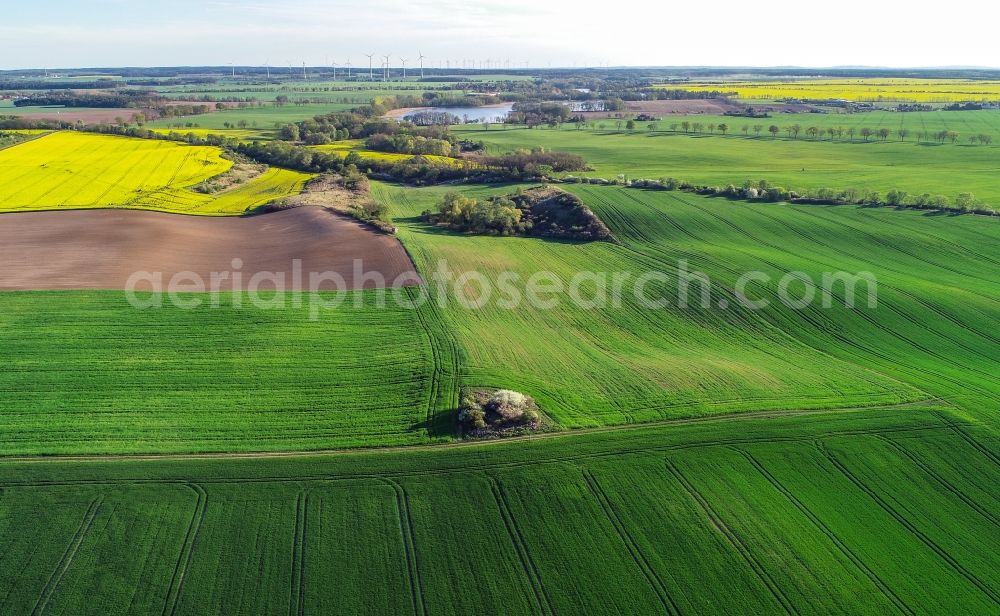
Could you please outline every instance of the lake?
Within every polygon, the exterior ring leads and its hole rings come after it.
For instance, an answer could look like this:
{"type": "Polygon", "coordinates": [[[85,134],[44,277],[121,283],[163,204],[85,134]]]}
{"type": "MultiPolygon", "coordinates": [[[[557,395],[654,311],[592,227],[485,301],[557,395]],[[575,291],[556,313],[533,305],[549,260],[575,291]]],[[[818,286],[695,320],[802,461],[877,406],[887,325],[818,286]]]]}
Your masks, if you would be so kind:
{"type": "Polygon", "coordinates": [[[505,104],[490,105],[475,107],[426,107],[410,109],[401,119],[407,120],[419,113],[428,111],[439,112],[445,112],[458,117],[464,122],[493,123],[502,123],[513,108],[513,103],[503,103],[505,104]]]}

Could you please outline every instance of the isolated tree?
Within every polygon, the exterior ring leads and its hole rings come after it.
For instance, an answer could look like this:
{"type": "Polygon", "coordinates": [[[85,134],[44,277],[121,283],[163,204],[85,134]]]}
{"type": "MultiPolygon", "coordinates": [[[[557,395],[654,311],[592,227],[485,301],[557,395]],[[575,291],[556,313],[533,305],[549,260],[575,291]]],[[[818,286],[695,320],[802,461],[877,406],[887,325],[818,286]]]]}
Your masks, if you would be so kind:
{"type": "Polygon", "coordinates": [[[960,136],[958,132],[953,131],[949,131],[947,134],[948,139],[950,140],[952,144],[956,143],[958,141],[959,137],[960,136]]]}
{"type": "Polygon", "coordinates": [[[687,121],[684,121],[681,123],[681,127],[684,132],[689,132],[691,124],[687,121]]]}
{"type": "Polygon", "coordinates": [[[620,132],[622,128],[623,124],[624,123],[620,120],[619,119],[616,123],[616,130],[620,132]]]}
{"type": "Polygon", "coordinates": [[[676,122],[670,124],[670,130],[675,133],[678,127],[678,125],[676,122]]]}
{"type": "Polygon", "coordinates": [[[630,119],[626,123],[626,129],[630,131],[635,131],[636,127],[635,121],[630,119]]]}
{"type": "Polygon", "coordinates": [[[717,127],[720,132],[724,135],[728,132],[729,128],[729,127],[726,123],[722,123],[717,126],[717,127]]]}
{"type": "Polygon", "coordinates": [[[854,136],[857,130],[853,127],[851,127],[847,129],[847,133],[849,137],[852,142],[854,141],[854,136]]]}
{"type": "Polygon", "coordinates": [[[699,123],[700,122],[696,122],[691,125],[695,133],[696,132],[701,132],[704,128],[703,124],[699,123]]]}
{"type": "Polygon", "coordinates": [[[866,142],[870,139],[873,134],[873,130],[871,128],[865,127],[861,129],[860,133],[866,142]]]}
{"type": "Polygon", "coordinates": [[[878,131],[878,136],[884,143],[887,139],[891,133],[890,129],[886,128],[880,128],[878,131]]]}
{"type": "Polygon", "coordinates": [[[899,137],[900,141],[905,141],[905,140],[909,134],[909,130],[905,128],[900,128],[897,132],[897,133],[899,137]]]}
{"type": "Polygon", "coordinates": [[[826,129],[826,133],[828,134],[831,141],[832,141],[837,133],[837,129],[833,127],[830,127],[826,129]]]}
{"type": "Polygon", "coordinates": [[[759,136],[763,128],[763,126],[759,124],[757,124],[753,126],[753,131],[755,134],[755,136],[759,136]]]}
{"type": "Polygon", "coordinates": [[[806,130],[808,136],[814,139],[816,139],[818,134],[820,132],[818,128],[814,126],[809,126],[806,130]]]}
{"type": "Polygon", "coordinates": [[[749,129],[750,128],[748,125],[744,125],[741,127],[741,131],[742,131],[744,135],[748,135],[749,129]]]}
{"type": "Polygon", "coordinates": [[[648,124],[647,125],[647,129],[650,133],[651,132],[655,131],[658,127],[656,123],[650,123],[648,124]]]}
{"type": "Polygon", "coordinates": [[[801,130],[802,126],[798,124],[794,124],[790,127],[793,137],[794,138],[798,139],[797,138],[801,130]]]}
{"type": "Polygon", "coordinates": [[[712,133],[714,133],[716,128],[716,124],[713,123],[709,123],[707,127],[709,132],[712,133]]]}
{"type": "Polygon", "coordinates": [[[779,130],[780,130],[778,126],[774,125],[770,125],[768,128],[769,133],[774,137],[778,134],[779,130]]]}

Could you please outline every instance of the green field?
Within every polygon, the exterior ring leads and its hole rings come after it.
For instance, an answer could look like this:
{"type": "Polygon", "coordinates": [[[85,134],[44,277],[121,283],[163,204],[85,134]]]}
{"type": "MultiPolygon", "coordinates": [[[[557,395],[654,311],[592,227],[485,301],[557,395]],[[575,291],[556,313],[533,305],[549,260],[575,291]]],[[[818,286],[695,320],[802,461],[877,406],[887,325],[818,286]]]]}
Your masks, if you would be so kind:
{"type": "MultiPolygon", "coordinates": [[[[697,183],[722,185],[760,179],[792,189],[869,189],[884,193],[892,189],[904,190],[911,194],[931,193],[953,198],[960,192],[971,192],[989,204],[1000,205],[1000,186],[995,182],[997,146],[972,146],[962,142],[958,144],[918,144],[912,141],[863,142],[859,137],[854,141],[812,141],[801,135],[799,139],[759,137],[731,133],[727,136],[674,133],[669,131],[669,121],[659,121],[660,130],[651,133],[642,125],[632,134],[616,131],[614,121],[609,121],[605,130],[580,130],[567,126],[560,129],[490,128],[460,127],[456,129],[463,137],[486,141],[495,151],[509,151],[538,145],[555,150],[569,151],[582,155],[595,170],[581,175],[613,178],[621,173],[633,178],[652,178],[673,177],[697,183]]],[[[809,126],[809,117],[795,117],[794,122],[809,126]]],[[[739,120],[733,119],[730,126],[740,126],[739,120]]],[[[765,127],[771,122],[763,119],[765,127]]]]}
{"type": "Polygon", "coordinates": [[[277,310],[255,309],[247,298],[226,298],[221,307],[190,310],[168,307],[141,311],[130,307],[121,291],[0,293],[0,344],[5,368],[0,375],[0,404],[4,409],[0,442],[4,455],[48,453],[117,453],[266,450],[272,451],[419,443],[435,439],[427,420],[433,411],[431,393],[434,380],[433,349],[417,312],[399,308],[375,309],[372,293],[361,294],[362,304],[355,309],[353,298],[337,311],[323,311],[321,319],[311,320],[308,305],[277,310]]]}
{"type": "Polygon", "coordinates": [[[994,613],[998,607],[1000,552],[995,486],[1000,477],[995,435],[935,410],[915,408],[778,417],[751,421],[729,419],[565,436],[510,444],[282,458],[171,460],[6,461],[0,464],[1,606],[5,613],[98,614],[125,613],[502,613],[517,614],[592,613],[994,613]]]}

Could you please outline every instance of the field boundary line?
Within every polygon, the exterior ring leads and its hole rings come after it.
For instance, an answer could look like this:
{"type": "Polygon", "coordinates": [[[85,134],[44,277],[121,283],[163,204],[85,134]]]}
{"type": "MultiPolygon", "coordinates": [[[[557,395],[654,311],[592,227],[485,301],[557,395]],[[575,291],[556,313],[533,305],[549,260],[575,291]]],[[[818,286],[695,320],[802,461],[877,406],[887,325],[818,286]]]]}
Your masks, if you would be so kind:
{"type": "Polygon", "coordinates": [[[197,496],[195,507],[182,547],[181,552],[176,563],[162,611],[163,616],[171,616],[176,612],[187,571],[192,561],[195,542],[205,517],[208,497],[206,491],[197,483],[183,481],[177,483],[187,487],[194,491],[197,496]]]}
{"type": "MultiPolygon", "coordinates": [[[[911,432],[929,432],[947,430],[945,426],[888,427],[880,430],[851,430],[833,431],[818,435],[804,435],[792,437],[748,438],[738,438],[690,443],[681,443],[643,448],[624,448],[584,454],[559,456],[536,460],[505,462],[490,464],[453,466],[423,471],[413,470],[394,470],[378,473],[319,474],[287,476],[254,476],[211,478],[199,478],[198,483],[225,484],[286,482],[314,480],[319,481],[340,481],[415,477],[444,476],[471,470],[486,470],[492,468],[516,468],[529,467],[545,464],[593,460],[631,455],[650,455],[708,447],[719,447],[763,443],[814,443],[817,438],[911,432]]],[[[185,479],[146,479],[124,478],[103,480],[45,480],[30,482],[12,482],[0,483],[0,487],[42,488],[56,486],[102,485],[111,486],[123,483],[152,484],[185,484],[185,479]]]]}
{"type": "Polygon", "coordinates": [[[128,460],[134,461],[226,459],[247,459],[277,457],[314,457],[347,455],[376,452],[426,451],[440,449],[457,449],[469,447],[484,447],[547,439],[572,437],[576,436],[722,422],[795,417],[813,415],[855,414],[927,407],[930,411],[948,405],[933,397],[919,400],[870,406],[776,409],[770,410],[721,413],[709,416],[681,417],[629,424],[618,424],[576,429],[491,440],[457,440],[445,443],[376,447],[275,451],[167,453],[111,454],[81,454],[58,455],[39,454],[0,456],[0,465],[11,462],[50,463],[54,462],[128,460]]]}
{"type": "Polygon", "coordinates": [[[625,545],[633,560],[642,572],[650,586],[658,597],[666,612],[678,615],[682,613],[653,568],[622,520],[602,487],[589,469],[582,468],[581,471],[589,490],[598,502],[605,515],[614,528],[621,542],[625,545]]]}
{"type": "Polygon", "coordinates": [[[70,566],[86,535],[89,531],[105,498],[102,496],[93,500],[88,507],[78,528],[71,540],[58,564],[46,583],[31,612],[32,616],[44,613],[56,590],[70,566]]]}
{"type": "Polygon", "coordinates": [[[905,529],[920,540],[923,544],[934,552],[956,572],[963,576],[995,604],[1000,605],[1000,598],[997,593],[975,575],[969,571],[943,548],[916,527],[903,515],[893,507],[872,488],[863,482],[855,475],[826,447],[825,443],[820,442],[820,446],[827,459],[849,480],[860,490],[866,494],[905,529]]]}
{"type": "Polygon", "coordinates": [[[730,528],[704,497],[696,489],[669,458],[665,458],[664,462],[667,470],[702,510],[712,524],[729,542],[750,566],[769,590],[774,598],[783,606],[787,613],[799,615],[799,611],[794,605],[784,594],[779,586],[734,530],[730,528]]]}
{"type": "Polygon", "coordinates": [[[527,543],[517,528],[506,497],[497,479],[485,471],[483,475],[487,478],[505,528],[517,554],[532,590],[541,613],[554,616],[555,612],[548,593],[543,584],[536,564],[527,548],[527,543]]]}
{"type": "Polygon", "coordinates": [[[748,451],[740,448],[731,448],[746,458],[755,469],[776,489],[789,501],[823,534],[829,538],[842,554],[846,557],[878,587],[881,593],[895,605],[903,613],[913,615],[917,614],[892,589],[889,585],[880,578],[877,573],[868,566],[861,557],[856,554],[813,512],[775,477],[767,470],[765,466],[748,451]]]}

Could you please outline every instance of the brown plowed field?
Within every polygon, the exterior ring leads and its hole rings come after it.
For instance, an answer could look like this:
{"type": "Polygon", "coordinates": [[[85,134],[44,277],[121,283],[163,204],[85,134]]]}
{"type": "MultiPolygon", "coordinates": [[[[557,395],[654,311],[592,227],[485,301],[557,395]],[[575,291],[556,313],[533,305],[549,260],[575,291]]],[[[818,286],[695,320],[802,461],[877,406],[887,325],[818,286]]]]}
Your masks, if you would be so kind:
{"type": "MultiPolygon", "coordinates": [[[[107,289],[124,289],[134,271],[162,272],[162,290],[194,290],[188,280],[170,281],[178,272],[192,272],[204,281],[209,291],[212,272],[241,272],[241,289],[247,289],[253,275],[259,272],[284,273],[284,283],[276,285],[270,277],[260,282],[258,289],[311,290],[310,273],[336,272],[342,276],[348,289],[413,285],[419,281],[410,258],[396,238],[374,232],[357,222],[316,207],[305,207],[245,218],[214,218],[132,210],[88,210],[0,214],[0,290],[107,289]],[[355,259],[361,259],[360,273],[379,273],[385,284],[370,276],[355,276],[355,259]],[[294,260],[301,260],[301,283],[294,278],[294,260]],[[233,259],[243,261],[236,268],[233,259]]],[[[321,289],[337,289],[337,283],[327,280],[317,286],[321,289]]],[[[221,283],[221,290],[233,289],[232,277],[221,283]]],[[[149,282],[137,285],[138,290],[150,290],[149,282]]]]}

